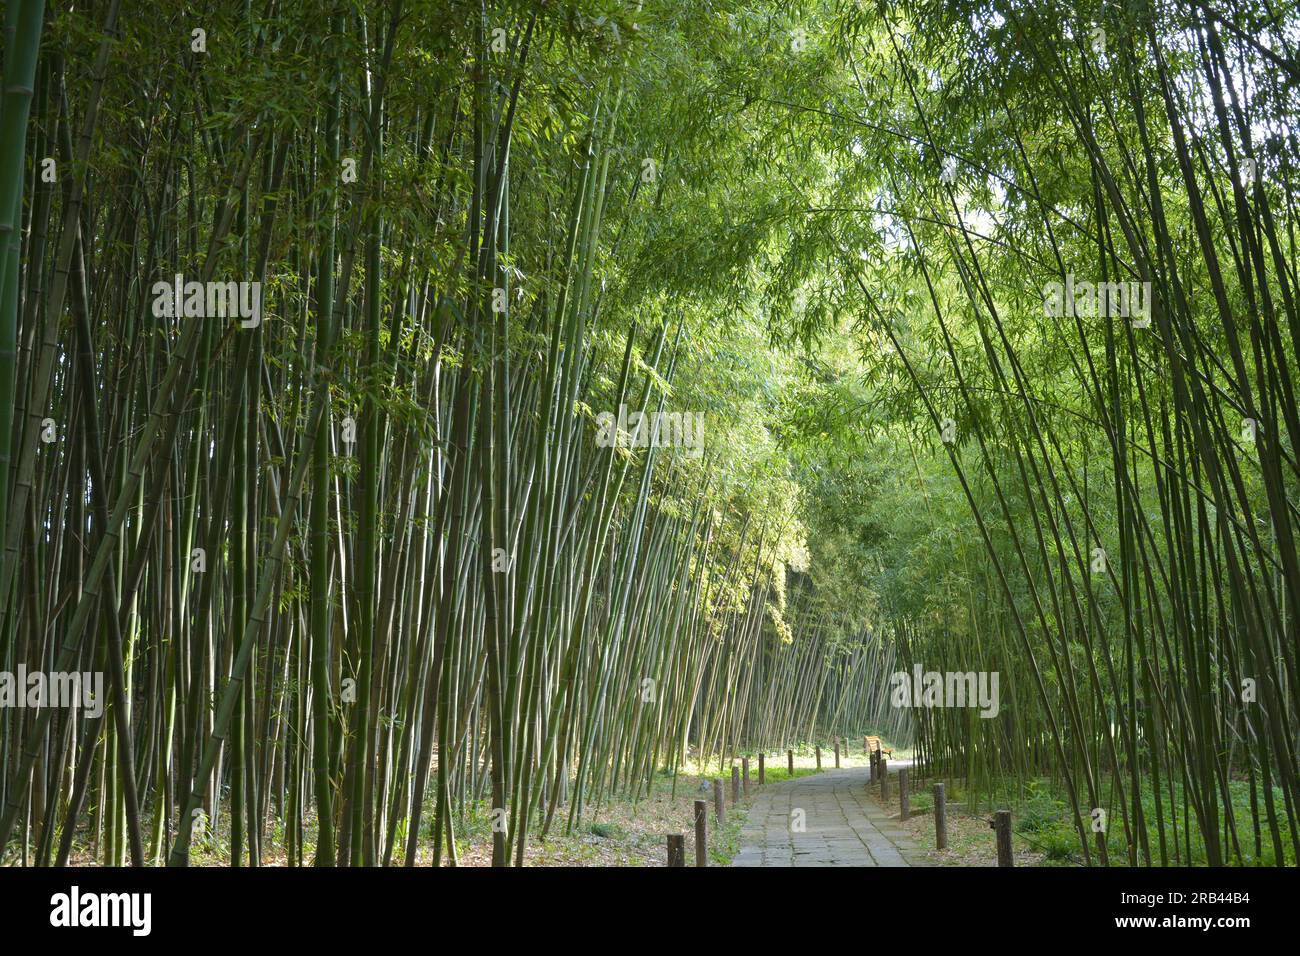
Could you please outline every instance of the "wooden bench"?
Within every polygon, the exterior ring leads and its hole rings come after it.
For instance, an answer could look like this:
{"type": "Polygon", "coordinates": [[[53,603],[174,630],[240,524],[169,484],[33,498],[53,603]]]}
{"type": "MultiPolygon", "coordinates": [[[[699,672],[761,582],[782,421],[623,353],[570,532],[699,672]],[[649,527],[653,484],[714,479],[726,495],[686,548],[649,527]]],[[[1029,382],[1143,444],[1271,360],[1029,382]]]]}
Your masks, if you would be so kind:
{"type": "Polygon", "coordinates": [[[892,748],[885,747],[879,737],[873,736],[865,736],[869,752],[876,752],[886,754],[892,757],[894,752],[892,748]]]}

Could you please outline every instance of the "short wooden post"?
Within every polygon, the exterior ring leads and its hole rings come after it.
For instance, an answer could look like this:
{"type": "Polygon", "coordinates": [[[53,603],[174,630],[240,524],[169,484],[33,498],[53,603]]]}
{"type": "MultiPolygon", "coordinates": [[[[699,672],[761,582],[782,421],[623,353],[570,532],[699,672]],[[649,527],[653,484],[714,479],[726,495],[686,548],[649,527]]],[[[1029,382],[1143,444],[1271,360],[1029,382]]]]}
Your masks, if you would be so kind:
{"type": "Polygon", "coordinates": [[[794,763],[793,750],[788,748],[787,753],[788,772],[790,777],[793,778],[794,772],[794,763]]]}
{"type": "Polygon", "coordinates": [[[733,764],[731,768],[731,794],[733,804],[739,801],[740,795],[740,768],[733,764]]]}
{"type": "Polygon", "coordinates": [[[840,767],[840,741],[838,737],[834,740],[835,752],[835,766],[838,770],[840,767]]]}
{"type": "Polygon", "coordinates": [[[750,789],[749,757],[742,757],[742,779],[744,795],[748,797],[750,789]]]}
{"type": "Polygon", "coordinates": [[[695,853],[697,867],[707,867],[707,800],[694,800],[694,809],[695,853]]]}
{"type": "Polygon", "coordinates": [[[898,775],[899,781],[900,821],[906,821],[909,817],[910,813],[908,784],[909,773],[908,768],[901,768],[898,775]]]}
{"type": "Polygon", "coordinates": [[[888,800],[888,779],[887,760],[882,756],[879,761],[880,777],[880,790],[882,803],[888,800]]]}
{"type": "Polygon", "coordinates": [[[713,791],[716,819],[719,826],[725,825],[725,806],[723,788],[723,781],[720,779],[713,779],[713,791]]]}
{"type": "Polygon", "coordinates": [[[995,812],[993,821],[989,824],[995,830],[996,838],[998,863],[998,867],[1013,867],[1013,858],[1011,828],[1011,813],[1007,810],[1000,810],[995,812]]]}
{"type": "Polygon", "coordinates": [[[667,834],[667,865],[670,867],[684,867],[684,834],[667,834]]]}
{"type": "Polygon", "coordinates": [[[874,782],[877,777],[877,771],[878,755],[876,751],[871,751],[869,755],[869,782],[874,782]]]}
{"type": "Polygon", "coordinates": [[[946,824],[946,806],[945,789],[943,783],[936,783],[934,787],[934,806],[936,837],[936,849],[943,850],[947,847],[946,824]]]}
{"type": "Polygon", "coordinates": [[[822,766],[822,761],[820,745],[817,745],[815,749],[816,757],[816,769],[821,772],[822,766]]]}

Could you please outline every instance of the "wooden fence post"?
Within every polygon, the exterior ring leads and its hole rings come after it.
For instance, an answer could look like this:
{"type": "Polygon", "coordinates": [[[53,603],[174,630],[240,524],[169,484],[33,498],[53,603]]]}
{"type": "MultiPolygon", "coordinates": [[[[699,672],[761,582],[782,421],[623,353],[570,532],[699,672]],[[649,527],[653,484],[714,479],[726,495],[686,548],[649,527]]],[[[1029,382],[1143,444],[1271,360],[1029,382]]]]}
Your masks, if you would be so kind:
{"type": "Polygon", "coordinates": [[[684,834],[667,834],[667,865],[670,867],[684,867],[684,834]]]}
{"type": "Polygon", "coordinates": [[[792,748],[787,750],[788,772],[790,777],[793,778],[794,774],[794,760],[792,748]]]}
{"type": "Polygon", "coordinates": [[[835,766],[838,770],[840,767],[840,740],[837,736],[834,741],[835,753],[835,766]]]}
{"type": "Polygon", "coordinates": [[[733,804],[738,802],[740,797],[740,768],[733,764],[731,768],[731,794],[733,804]]]}
{"type": "Polygon", "coordinates": [[[723,781],[720,779],[713,779],[713,792],[716,818],[719,826],[725,825],[725,806],[723,788],[723,781]]]}
{"type": "Polygon", "coordinates": [[[748,797],[750,789],[749,757],[742,757],[742,778],[744,795],[748,797]]]}
{"type": "Polygon", "coordinates": [[[694,806],[695,854],[697,867],[707,867],[707,800],[694,800],[694,806]]]}
{"type": "Polygon", "coordinates": [[[765,754],[761,751],[758,756],[758,781],[760,785],[765,784],[765,754]]]}
{"type": "Polygon", "coordinates": [[[997,854],[999,867],[1013,867],[1012,837],[1011,832],[1011,813],[1007,810],[1000,810],[995,812],[994,817],[990,824],[996,834],[997,854]]]}
{"type": "Polygon", "coordinates": [[[821,750],[820,745],[817,745],[815,749],[816,757],[816,770],[821,771],[822,767],[822,763],[821,750]]]}
{"type": "Polygon", "coordinates": [[[908,768],[900,768],[899,776],[900,821],[906,821],[910,816],[908,781],[909,773],[908,768]]]}
{"type": "Polygon", "coordinates": [[[888,777],[887,762],[886,758],[882,756],[879,761],[880,777],[881,775],[880,786],[881,800],[883,802],[887,801],[888,777]]]}
{"type": "Polygon", "coordinates": [[[946,801],[944,783],[936,783],[934,787],[934,806],[936,837],[936,848],[940,850],[945,849],[947,845],[946,826],[946,801]]]}

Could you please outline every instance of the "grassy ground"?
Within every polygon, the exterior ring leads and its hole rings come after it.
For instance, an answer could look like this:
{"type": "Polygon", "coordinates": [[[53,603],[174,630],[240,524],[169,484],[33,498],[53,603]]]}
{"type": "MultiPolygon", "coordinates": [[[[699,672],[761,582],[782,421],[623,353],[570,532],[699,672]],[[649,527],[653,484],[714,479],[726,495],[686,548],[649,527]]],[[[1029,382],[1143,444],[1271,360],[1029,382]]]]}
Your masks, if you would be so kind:
{"type": "MultiPolygon", "coordinates": [[[[909,820],[900,821],[900,791],[898,775],[891,774],[886,798],[882,801],[878,785],[872,788],[872,798],[902,829],[910,834],[928,862],[934,865],[968,867],[997,866],[995,835],[989,824],[992,812],[973,809],[965,804],[967,797],[960,787],[945,781],[947,847],[943,850],[937,850],[933,808],[932,782],[914,778],[909,781],[909,820]]],[[[1016,833],[1013,825],[1013,852],[1017,866],[1039,866],[1048,862],[1043,853],[1029,842],[1023,834],[1016,833]]]]}
{"type": "MultiPolygon", "coordinates": [[[[1063,787],[1048,778],[1034,778],[1021,787],[994,788],[992,798],[1014,809],[1016,830],[1042,847],[1049,863],[1069,865],[1082,864],[1082,853],[1068,799],[1063,787]]],[[[1237,827],[1237,842],[1223,832],[1226,813],[1218,811],[1220,843],[1230,865],[1275,866],[1278,862],[1263,810],[1263,793],[1256,789],[1261,832],[1259,844],[1256,848],[1249,780],[1232,778],[1226,783],[1232,817],[1237,827]]],[[[1165,857],[1169,865],[1207,866],[1206,846],[1198,835],[1193,811],[1183,806],[1181,785],[1171,795],[1167,786],[1161,792],[1161,810],[1165,823],[1165,857]],[[1174,826],[1178,827],[1177,853],[1174,846],[1174,826]]],[[[1105,811],[1107,851],[1112,865],[1129,866],[1129,834],[1137,840],[1139,864],[1145,864],[1138,827],[1133,819],[1126,830],[1121,793],[1131,802],[1126,779],[1124,789],[1113,787],[1108,777],[1099,785],[1101,808],[1105,811]]],[[[1152,865],[1161,866],[1160,835],[1155,816],[1156,801],[1149,780],[1141,780],[1142,803],[1146,817],[1145,835],[1152,865]]],[[[1274,788],[1273,797],[1282,817],[1279,833],[1284,865],[1295,865],[1282,790],[1274,788]]]]}
{"type": "MultiPolygon", "coordinates": [[[[1044,777],[1028,781],[1024,787],[983,787],[978,794],[966,790],[960,781],[946,780],[948,849],[936,851],[933,812],[932,781],[912,780],[910,806],[912,818],[901,824],[925,850],[928,860],[940,865],[973,866],[996,865],[995,835],[988,822],[995,807],[1011,809],[1013,816],[1013,850],[1017,866],[1083,866],[1083,856],[1068,801],[1062,789],[1044,777]]],[[[1229,782],[1241,853],[1240,865],[1275,865],[1275,857],[1266,825],[1256,854],[1248,782],[1235,780],[1229,782]]],[[[1121,812],[1106,787],[1103,804],[1107,812],[1106,840],[1111,866],[1129,866],[1128,841],[1121,812]]],[[[1190,842],[1191,865],[1206,865],[1204,844],[1194,834],[1190,842]]],[[[1150,819],[1148,833],[1152,865],[1160,865],[1158,830],[1150,819]]],[[[1188,865],[1187,829],[1180,816],[1179,864],[1188,865]]],[[[893,775],[886,808],[896,820],[898,813],[898,785],[893,775]]],[[[1153,817],[1154,797],[1148,791],[1142,800],[1149,816],[1153,817]]],[[[1172,840],[1165,847],[1169,864],[1176,865],[1172,840]]],[[[1163,809],[1168,822],[1170,809],[1169,794],[1165,792],[1163,809]]],[[[1289,833],[1283,825],[1281,835],[1284,848],[1289,847],[1289,833]]],[[[880,803],[878,788],[872,795],[880,803]]],[[[1238,864],[1234,852],[1231,863],[1238,864]]]]}
{"type": "MultiPolygon", "coordinates": [[[[685,836],[687,865],[694,865],[694,800],[707,800],[710,865],[727,865],[737,849],[736,840],[744,821],[745,800],[739,808],[727,806],[725,826],[717,826],[712,793],[712,778],[687,767],[675,776],[663,772],[655,776],[648,794],[635,801],[619,795],[588,811],[583,820],[565,833],[565,818],[559,812],[551,833],[543,840],[538,833],[531,834],[525,853],[525,866],[666,866],[666,835],[679,832],[685,836]]],[[[491,860],[491,834],[486,813],[473,815],[458,837],[460,866],[488,866],[491,860]]],[[[730,804],[729,783],[724,798],[730,804]]]]}

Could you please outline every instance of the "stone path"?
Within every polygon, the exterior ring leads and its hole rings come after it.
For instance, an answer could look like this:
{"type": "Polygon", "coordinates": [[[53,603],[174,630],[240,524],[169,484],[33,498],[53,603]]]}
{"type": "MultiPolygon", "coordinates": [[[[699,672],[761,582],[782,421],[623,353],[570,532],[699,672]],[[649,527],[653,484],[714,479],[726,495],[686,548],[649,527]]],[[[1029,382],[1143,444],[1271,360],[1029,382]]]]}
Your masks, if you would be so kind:
{"type": "MultiPolygon", "coordinates": [[[[833,770],[757,788],[746,823],[739,836],[740,850],[731,863],[735,866],[926,866],[910,837],[866,794],[869,768],[833,770]]],[[[891,771],[908,764],[908,760],[889,765],[891,771]]]]}

